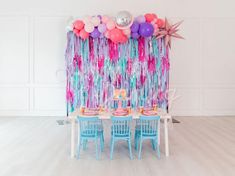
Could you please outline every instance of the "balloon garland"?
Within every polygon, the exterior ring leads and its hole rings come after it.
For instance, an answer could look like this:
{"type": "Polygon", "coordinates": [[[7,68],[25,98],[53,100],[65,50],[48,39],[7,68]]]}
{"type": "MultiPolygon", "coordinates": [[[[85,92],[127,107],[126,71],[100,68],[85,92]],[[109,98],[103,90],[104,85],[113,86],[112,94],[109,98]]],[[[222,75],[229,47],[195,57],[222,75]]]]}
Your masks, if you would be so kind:
{"type": "Polygon", "coordinates": [[[106,109],[111,109],[115,107],[115,103],[113,100],[113,94],[115,89],[125,89],[129,98],[125,105],[133,108],[144,107],[151,107],[155,105],[162,108],[167,108],[168,102],[169,76],[169,45],[165,42],[170,42],[170,37],[182,37],[177,34],[179,23],[175,25],[169,25],[167,19],[163,20],[158,18],[156,14],[147,14],[133,18],[129,12],[122,11],[117,14],[115,21],[112,17],[98,15],[93,17],[87,16],[80,20],[74,20],[67,28],[67,46],[65,58],[66,60],[67,83],[66,87],[67,113],[74,111],[75,108],[84,107],[93,108],[102,107],[106,109]]]}

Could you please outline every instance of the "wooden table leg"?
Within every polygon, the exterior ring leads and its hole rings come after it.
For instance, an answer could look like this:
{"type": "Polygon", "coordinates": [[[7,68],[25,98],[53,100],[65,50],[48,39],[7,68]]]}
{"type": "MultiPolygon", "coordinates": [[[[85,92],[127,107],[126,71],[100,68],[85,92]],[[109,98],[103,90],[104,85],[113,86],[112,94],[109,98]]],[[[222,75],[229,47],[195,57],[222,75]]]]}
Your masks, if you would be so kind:
{"type": "Polygon", "coordinates": [[[169,154],[169,148],[168,133],[168,121],[167,120],[169,119],[165,118],[164,119],[164,131],[165,145],[165,154],[168,158],[169,154]]]}

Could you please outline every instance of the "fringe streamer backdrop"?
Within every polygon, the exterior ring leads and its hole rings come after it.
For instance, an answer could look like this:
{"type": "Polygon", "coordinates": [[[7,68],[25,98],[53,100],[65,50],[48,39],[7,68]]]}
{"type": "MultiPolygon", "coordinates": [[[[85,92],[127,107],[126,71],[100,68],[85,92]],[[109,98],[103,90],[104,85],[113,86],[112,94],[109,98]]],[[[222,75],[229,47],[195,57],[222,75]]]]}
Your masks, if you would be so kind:
{"type": "Polygon", "coordinates": [[[168,102],[169,76],[169,65],[168,47],[164,42],[164,38],[157,39],[156,36],[145,38],[141,37],[138,39],[129,38],[126,43],[114,43],[110,40],[106,38],[95,38],[89,37],[88,39],[84,40],[76,36],[71,30],[67,35],[66,63],[67,79],[66,91],[67,105],[67,113],[73,112],[76,108],[85,107],[91,108],[102,107],[106,109],[110,109],[114,108],[113,94],[115,89],[125,89],[129,98],[126,105],[134,109],[141,107],[150,107],[154,105],[166,109],[168,102]]]}

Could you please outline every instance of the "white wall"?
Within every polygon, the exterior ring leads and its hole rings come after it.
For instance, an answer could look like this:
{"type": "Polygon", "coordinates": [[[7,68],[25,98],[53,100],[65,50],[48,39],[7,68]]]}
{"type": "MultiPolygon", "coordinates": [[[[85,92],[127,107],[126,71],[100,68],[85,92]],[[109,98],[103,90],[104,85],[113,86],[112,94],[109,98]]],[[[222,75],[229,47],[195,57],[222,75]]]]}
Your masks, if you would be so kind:
{"type": "Polygon", "coordinates": [[[177,88],[178,94],[182,96],[176,103],[173,109],[174,115],[235,115],[235,71],[234,67],[235,63],[235,48],[234,44],[235,36],[233,32],[235,31],[235,0],[229,0],[122,0],[43,0],[20,0],[22,1],[10,0],[6,1],[0,0],[0,115],[65,115],[65,92],[64,53],[66,41],[65,27],[68,16],[82,16],[88,14],[108,14],[112,15],[121,10],[128,10],[135,15],[142,14],[146,12],[154,12],[158,14],[162,17],[167,16],[173,21],[186,20],[181,27],[181,33],[187,40],[174,40],[171,52],[171,88],[177,88]]]}

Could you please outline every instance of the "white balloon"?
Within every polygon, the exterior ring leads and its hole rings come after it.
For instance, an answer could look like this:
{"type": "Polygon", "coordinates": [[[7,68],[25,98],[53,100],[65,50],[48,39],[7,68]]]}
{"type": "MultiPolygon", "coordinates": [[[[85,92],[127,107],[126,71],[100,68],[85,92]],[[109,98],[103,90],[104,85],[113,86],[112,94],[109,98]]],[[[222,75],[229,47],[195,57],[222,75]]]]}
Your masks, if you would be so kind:
{"type": "Polygon", "coordinates": [[[73,30],[73,26],[69,25],[67,26],[66,27],[66,32],[74,31],[73,30]]]}
{"type": "Polygon", "coordinates": [[[86,23],[84,28],[86,32],[91,33],[94,29],[94,25],[91,23],[86,23]]]}
{"type": "Polygon", "coordinates": [[[84,23],[90,23],[92,18],[90,17],[92,16],[87,15],[83,17],[82,20],[84,23]]]}
{"type": "Polygon", "coordinates": [[[128,36],[129,34],[130,36],[131,30],[129,29],[125,29],[124,28],[123,33],[128,36]]]}
{"type": "Polygon", "coordinates": [[[96,16],[94,17],[92,17],[91,22],[92,22],[94,26],[98,26],[100,23],[100,18],[96,16]]]}
{"type": "Polygon", "coordinates": [[[73,26],[74,18],[71,16],[70,16],[67,21],[66,32],[73,31],[73,26]]]}

